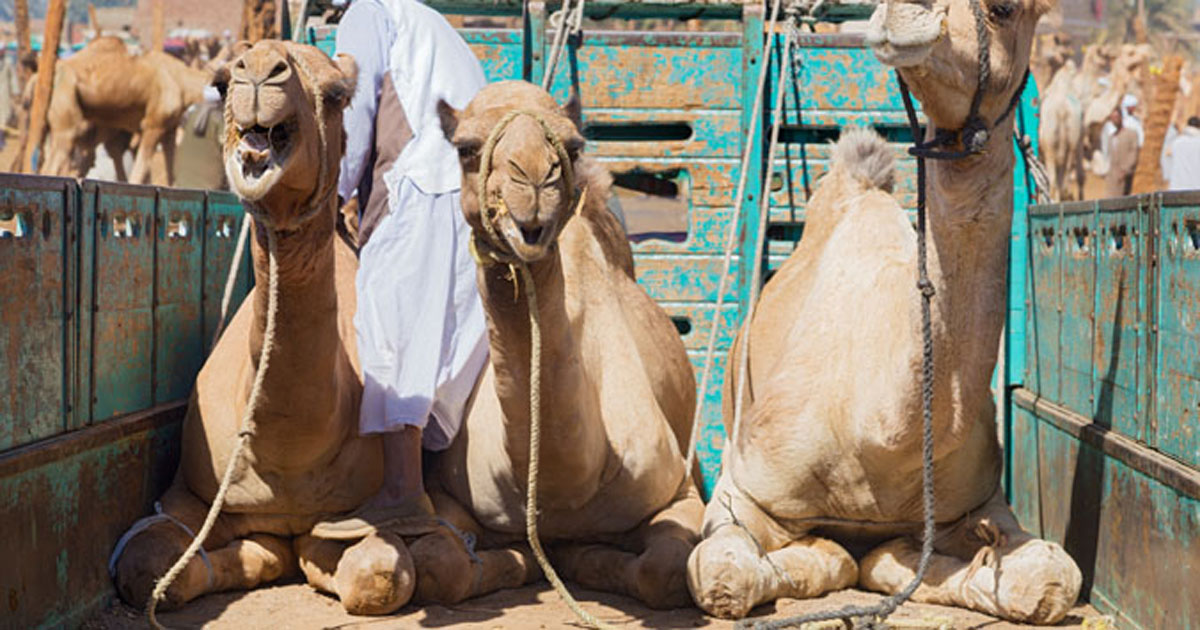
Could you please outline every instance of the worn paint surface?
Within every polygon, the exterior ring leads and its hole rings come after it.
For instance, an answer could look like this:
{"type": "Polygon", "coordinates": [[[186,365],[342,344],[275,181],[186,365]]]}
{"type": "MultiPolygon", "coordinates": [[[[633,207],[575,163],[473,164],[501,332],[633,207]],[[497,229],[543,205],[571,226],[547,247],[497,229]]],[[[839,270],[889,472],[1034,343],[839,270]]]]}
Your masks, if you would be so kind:
{"type": "Polygon", "coordinates": [[[1159,276],[1157,280],[1158,357],[1155,388],[1157,398],[1155,442],[1159,449],[1194,467],[1200,467],[1200,193],[1168,193],[1155,197],[1158,211],[1158,246],[1159,276]]]}
{"type": "Polygon", "coordinates": [[[203,337],[202,297],[203,289],[203,230],[205,195],[204,191],[162,190],[159,195],[154,234],[155,243],[153,308],[154,312],[154,402],[163,402],[184,399],[190,394],[204,358],[207,341],[203,337]]]}
{"type": "Polygon", "coordinates": [[[74,627],[115,595],[106,565],[116,539],[137,519],[152,511],[152,502],[166,489],[177,465],[183,405],[113,421],[0,455],[0,537],[6,560],[0,563],[0,628],[51,628],[74,627]]]}
{"type": "Polygon", "coordinates": [[[1061,356],[1060,384],[1062,403],[1089,416],[1094,405],[1092,349],[1095,322],[1096,212],[1094,202],[1087,202],[1063,212],[1061,219],[1062,242],[1060,263],[1062,280],[1061,289],[1061,323],[1059,351],[1061,356]]]}
{"type": "Polygon", "coordinates": [[[1018,401],[1014,416],[1014,432],[1022,438],[1014,458],[1014,510],[1026,530],[1064,545],[1085,574],[1085,595],[1099,610],[1116,616],[1122,628],[1195,628],[1200,615],[1200,584],[1193,576],[1200,567],[1200,501],[1086,444],[1018,401]]]}
{"type": "Polygon", "coordinates": [[[1146,441],[1138,398],[1141,365],[1143,361],[1141,340],[1143,324],[1145,320],[1142,290],[1142,265],[1144,250],[1144,235],[1141,204],[1121,204],[1110,209],[1103,201],[1097,211],[1095,249],[1096,275],[1094,339],[1092,351],[1093,377],[1093,403],[1091,414],[1095,421],[1124,435],[1146,441]]]}
{"type": "Polygon", "coordinates": [[[70,408],[74,344],[73,336],[74,294],[72,282],[76,272],[77,216],[73,182],[65,179],[0,175],[0,286],[6,287],[0,291],[0,451],[54,435],[65,429],[70,408]]]}
{"type": "Polygon", "coordinates": [[[1024,382],[1027,387],[1055,401],[1062,401],[1059,382],[1061,330],[1061,252],[1065,245],[1058,209],[1054,208],[1037,208],[1030,211],[1028,231],[1030,235],[1028,292],[1030,301],[1027,334],[1026,373],[1024,382]]]}

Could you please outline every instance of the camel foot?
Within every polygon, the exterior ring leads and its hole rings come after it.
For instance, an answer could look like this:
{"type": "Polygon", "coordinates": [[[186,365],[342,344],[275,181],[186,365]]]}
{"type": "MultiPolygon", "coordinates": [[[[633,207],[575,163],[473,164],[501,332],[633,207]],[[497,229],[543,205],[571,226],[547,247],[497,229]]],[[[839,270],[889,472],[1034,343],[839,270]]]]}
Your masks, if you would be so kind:
{"type": "Polygon", "coordinates": [[[416,577],[412,556],[400,536],[389,532],[376,532],[346,549],[337,564],[334,581],[339,598],[348,613],[360,615],[381,615],[393,612],[409,602],[414,592],[416,577]]]}

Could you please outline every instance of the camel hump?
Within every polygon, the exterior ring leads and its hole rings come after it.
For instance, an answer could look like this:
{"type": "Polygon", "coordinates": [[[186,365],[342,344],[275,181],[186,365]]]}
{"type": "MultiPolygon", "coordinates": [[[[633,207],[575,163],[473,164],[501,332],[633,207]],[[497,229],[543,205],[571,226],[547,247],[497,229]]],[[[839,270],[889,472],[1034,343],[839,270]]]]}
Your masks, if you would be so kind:
{"type": "Polygon", "coordinates": [[[841,170],[860,182],[866,187],[891,192],[894,185],[894,155],[892,150],[881,136],[873,130],[857,127],[846,130],[834,146],[832,158],[832,169],[841,170]]]}

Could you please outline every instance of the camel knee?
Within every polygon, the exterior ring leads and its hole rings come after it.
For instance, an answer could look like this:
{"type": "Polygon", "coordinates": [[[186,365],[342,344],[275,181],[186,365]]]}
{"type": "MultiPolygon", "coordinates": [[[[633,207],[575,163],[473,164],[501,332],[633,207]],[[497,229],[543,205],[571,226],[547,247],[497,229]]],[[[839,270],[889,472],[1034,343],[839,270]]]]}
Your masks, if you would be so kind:
{"type": "Polygon", "coordinates": [[[997,588],[1000,612],[1004,617],[1017,621],[1039,625],[1054,624],[1061,620],[1074,605],[1079,595],[1082,582],[1082,574],[1076,563],[1062,547],[1055,543],[1033,538],[1001,556],[997,588]]]}
{"type": "Polygon", "coordinates": [[[424,536],[412,543],[411,550],[417,573],[417,600],[423,603],[451,604],[459,602],[471,596],[476,574],[482,568],[475,565],[461,540],[444,527],[424,536]]]}
{"type": "Polygon", "coordinates": [[[347,549],[338,562],[335,578],[338,596],[346,610],[352,614],[373,615],[388,614],[400,608],[411,599],[415,586],[415,575],[412,557],[402,539],[397,535],[385,531],[370,535],[347,549]]]}
{"type": "Polygon", "coordinates": [[[686,606],[691,602],[687,584],[687,570],[688,558],[694,546],[690,541],[672,537],[653,541],[641,555],[634,561],[631,579],[633,593],[650,607],[658,609],[675,608],[686,606]]]}
{"type": "MultiPolygon", "coordinates": [[[[153,525],[130,539],[116,562],[114,580],[118,594],[127,604],[140,608],[146,606],[158,580],[168,572],[190,542],[183,533],[172,523],[153,525]]],[[[206,592],[210,582],[210,568],[199,555],[192,558],[165,593],[158,607],[164,611],[176,608],[206,592]]]]}
{"type": "Polygon", "coordinates": [[[692,551],[688,559],[686,575],[688,587],[697,606],[706,612],[718,617],[730,619],[743,618],[763,597],[763,587],[758,568],[760,558],[757,549],[746,536],[732,533],[731,528],[724,528],[712,536],[700,542],[692,551]]]}
{"type": "Polygon", "coordinates": [[[241,567],[241,576],[244,582],[235,586],[243,588],[251,588],[259,584],[271,582],[292,573],[297,564],[297,560],[291,545],[280,538],[272,535],[256,534],[230,544],[236,551],[241,567]]]}

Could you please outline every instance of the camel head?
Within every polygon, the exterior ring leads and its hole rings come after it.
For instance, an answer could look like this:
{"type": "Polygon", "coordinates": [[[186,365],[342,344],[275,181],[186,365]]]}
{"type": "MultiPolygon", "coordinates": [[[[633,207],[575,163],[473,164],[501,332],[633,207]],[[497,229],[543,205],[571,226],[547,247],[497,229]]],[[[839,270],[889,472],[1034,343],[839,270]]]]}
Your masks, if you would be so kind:
{"type": "Polygon", "coordinates": [[[505,81],[487,86],[460,112],[444,102],[439,103],[439,113],[446,138],[458,149],[463,180],[462,205],[465,216],[476,234],[484,234],[484,219],[479,196],[479,179],[485,160],[482,154],[490,138],[494,145],[490,153],[490,168],[485,185],[487,213],[502,243],[491,245],[528,263],[543,259],[552,249],[558,234],[572,215],[580,192],[571,181],[584,141],[575,122],[578,118],[562,107],[544,90],[522,81],[505,81]],[[511,118],[503,128],[497,128],[511,112],[523,112],[511,118]],[[562,146],[567,165],[555,144],[554,138],[562,146]]]}
{"type": "Polygon", "coordinates": [[[995,121],[1004,114],[1018,89],[1029,66],[1032,41],[1038,19],[1053,7],[1056,0],[884,0],[878,6],[869,23],[866,38],[881,62],[897,68],[933,124],[942,129],[962,129],[968,120],[980,77],[980,42],[983,35],[989,40],[988,81],[983,88],[978,113],[983,121],[995,121]]]}
{"type": "Polygon", "coordinates": [[[224,160],[227,176],[233,190],[243,199],[260,204],[279,228],[295,227],[296,220],[335,189],[339,161],[344,148],[342,113],[354,91],[356,72],[352,58],[340,55],[336,62],[314,47],[287,42],[264,40],[251,46],[244,43],[235,48],[231,61],[216,72],[213,82],[224,98],[225,120],[224,160]]]}

